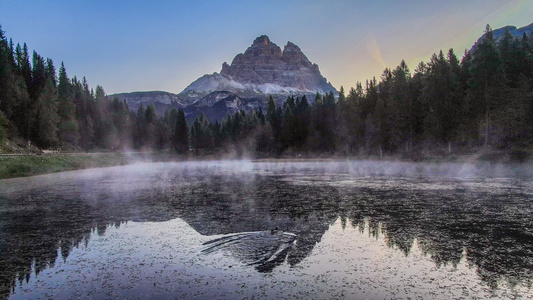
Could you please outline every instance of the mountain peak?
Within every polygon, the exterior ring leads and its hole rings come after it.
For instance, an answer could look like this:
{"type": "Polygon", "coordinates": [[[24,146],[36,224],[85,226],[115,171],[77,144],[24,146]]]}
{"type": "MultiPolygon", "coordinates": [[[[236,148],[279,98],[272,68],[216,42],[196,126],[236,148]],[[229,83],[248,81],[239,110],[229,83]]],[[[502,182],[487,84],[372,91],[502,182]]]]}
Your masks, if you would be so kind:
{"type": "Polygon", "coordinates": [[[283,50],[265,35],[261,35],[254,40],[251,46],[247,48],[245,52],[236,55],[231,64],[223,63],[221,72],[205,76],[192,83],[180,94],[186,98],[199,98],[216,91],[230,91],[241,97],[253,97],[268,94],[306,94],[325,93],[331,91],[336,92],[335,88],[321,75],[317,65],[311,63],[298,46],[288,41],[283,50]]]}
{"type": "Polygon", "coordinates": [[[265,35],[261,35],[254,40],[253,45],[262,45],[266,46],[270,43],[271,43],[270,39],[265,35]]]}
{"type": "Polygon", "coordinates": [[[293,43],[289,41],[288,41],[286,45],[284,47],[284,51],[283,49],[284,53],[286,51],[297,51],[301,52],[301,50],[298,46],[293,43]]]}

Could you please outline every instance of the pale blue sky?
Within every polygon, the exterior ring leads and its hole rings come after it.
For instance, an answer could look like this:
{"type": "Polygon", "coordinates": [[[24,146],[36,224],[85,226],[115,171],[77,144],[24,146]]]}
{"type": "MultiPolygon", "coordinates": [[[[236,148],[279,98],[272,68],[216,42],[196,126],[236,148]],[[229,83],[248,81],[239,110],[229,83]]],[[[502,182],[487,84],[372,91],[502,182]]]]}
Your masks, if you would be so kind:
{"type": "Polygon", "coordinates": [[[43,56],[52,58],[58,67],[64,60],[69,76],[86,76],[91,86],[102,85],[108,94],[134,91],[161,90],[178,93],[194,80],[207,73],[219,72],[224,61],[230,63],[235,55],[245,51],[257,36],[265,34],[281,48],[288,40],[298,45],[311,61],[318,64],[322,73],[337,88],[354,86],[356,82],[380,75],[385,67],[395,67],[404,58],[412,71],[420,61],[427,61],[434,52],[451,48],[461,57],[465,48],[469,48],[483,32],[487,22],[495,29],[509,24],[520,27],[533,23],[533,1],[519,0],[513,1],[491,0],[468,1],[462,0],[435,1],[417,0],[395,1],[311,1],[81,1],[46,1],[0,0],[0,23],[7,36],[20,43],[26,42],[30,50],[35,50],[43,56]]]}

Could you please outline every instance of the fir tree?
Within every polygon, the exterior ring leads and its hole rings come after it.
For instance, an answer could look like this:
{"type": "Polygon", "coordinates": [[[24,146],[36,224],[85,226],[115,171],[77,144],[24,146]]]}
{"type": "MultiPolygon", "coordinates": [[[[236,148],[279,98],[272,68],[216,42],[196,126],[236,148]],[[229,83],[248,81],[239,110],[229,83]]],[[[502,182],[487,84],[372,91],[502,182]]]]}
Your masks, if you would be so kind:
{"type": "Polygon", "coordinates": [[[485,37],[481,43],[476,48],[474,53],[470,70],[471,76],[469,84],[470,84],[469,95],[473,103],[481,113],[477,115],[483,128],[484,141],[484,145],[489,145],[490,141],[492,121],[492,113],[499,101],[499,93],[501,90],[501,83],[503,82],[501,65],[501,61],[493,39],[493,33],[491,27],[487,24],[485,32],[485,37]]]}
{"type": "Polygon", "coordinates": [[[4,143],[4,139],[5,140],[7,135],[6,132],[6,120],[2,112],[0,110],[0,145],[1,147],[4,143]]]}
{"type": "Polygon", "coordinates": [[[185,117],[184,109],[179,109],[178,112],[177,119],[176,119],[174,132],[172,142],[174,148],[177,153],[186,153],[189,149],[189,144],[188,129],[185,117]]]}
{"type": "Polygon", "coordinates": [[[191,128],[191,140],[193,148],[197,151],[201,149],[212,149],[214,144],[213,135],[207,117],[203,113],[198,117],[196,118],[191,128]]]}
{"type": "MultiPolygon", "coordinates": [[[[78,123],[76,119],[76,108],[72,100],[73,97],[71,84],[66,72],[63,62],[62,63],[59,72],[58,95],[58,113],[59,117],[58,130],[58,134],[61,141],[66,145],[77,146],[79,141],[78,123]]],[[[90,124],[83,124],[87,126],[90,124]]]]}
{"type": "Polygon", "coordinates": [[[48,79],[36,102],[35,107],[36,114],[32,130],[32,140],[36,142],[37,145],[43,148],[48,148],[57,146],[59,141],[57,134],[58,130],[57,125],[59,118],[57,114],[57,93],[55,88],[54,88],[52,80],[48,79]]]}
{"type": "Polygon", "coordinates": [[[267,114],[266,118],[270,125],[272,130],[275,143],[277,147],[281,147],[282,129],[282,120],[281,109],[278,108],[272,96],[270,96],[269,101],[267,107],[267,114]]]}

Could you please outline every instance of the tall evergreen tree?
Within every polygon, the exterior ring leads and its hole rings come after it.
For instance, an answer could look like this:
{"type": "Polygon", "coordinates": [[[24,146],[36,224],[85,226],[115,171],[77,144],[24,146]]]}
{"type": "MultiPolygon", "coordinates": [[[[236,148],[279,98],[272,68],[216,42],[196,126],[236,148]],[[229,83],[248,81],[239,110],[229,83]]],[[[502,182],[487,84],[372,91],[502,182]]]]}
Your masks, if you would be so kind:
{"type": "MultiPolygon", "coordinates": [[[[58,130],[58,134],[60,139],[65,145],[77,146],[79,141],[78,123],[76,119],[76,107],[72,100],[73,98],[72,87],[64,65],[62,61],[59,72],[58,95],[58,113],[59,117],[58,130]]],[[[83,125],[87,126],[90,124],[85,124],[83,125]]]]}
{"type": "Polygon", "coordinates": [[[399,66],[392,71],[391,98],[389,99],[391,115],[391,145],[395,150],[403,146],[408,151],[410,150],[412,143],[412,100],[410,97],[410,90],[409,82],[411,78],[409,69],[403,59],[399,66]]]}
{"type": "Polygon", "coordinates": [[[485,32],[485,37],[482,42],[477,45],[474,52],[470,70],[471,76],[469,92],[469,96],[472,101],[474,106],[478,108],[481,113],[477,115],[483,128],[484,145],[489,145],[490,141],[492,121],[492,114],[497,105],[500,100],[501,85],[503,82],[501,61],[497,50],[494,43],[492,28],[487,24],[485,32]]]}
{"type": "Polygon", "coordinates": [[[11,47],[8,43],[0,25],[0,110],[4,113],[6,118],[11,119],[13,116],[17,108],[21,103],[21,101],[17,101],[17,90],[16,92],[17,80],[14,65],[13,51],[11,47]]]}
{"type": "Polygon", "coordinates": [[[6,120],[1,110],[0,112],[0,146],[2,146],[3,145],[7,135],[6,130],[6,120]]]}
{"type": "Polygon", "coordinates": [[[135,128],[134,139],[134,144],[136,148],[143,148],[146,144],[146,129],[145,125],[146,123],[145,118],[146,110],[142,101],[137,111],[135,128]]]}
{"type": "Polygon", "coordinates": [[[257,116],[262,126],[263,125],[264,125],[266,120],[261,106],[260,106],[258,111],[257,112],[257,116]]]}
{"type": "Polygon", "coordinates": [[[206,150],[212,149],[214,143],[213,134],[209,125],[209,121],[203,112],[199,117],[196,118],[191,128],[191,142],[193,147],[197,152],[201,149],[208,149],[206,150]]]}
{"type": "Polygon", "coordinates": [[[275,143],[279,148],[281,146],[282,130],[282,121],[281,110],[277,106],[272,96],[270,96],[269,101],[267,107],[267,113],[266,118],[270,125],[272,130],[275,143]]]}
{"type": "Polygon", "coordinates": [[[48,79],[35,104],[35,109],[36,113],[34,122],[32,122],[32,140],[35,141],[38,146],[44,148],[48,148],[57,146],[59,141],[57,134],[58,130],[57,125],[59,118],[57,114],[57,92],[53,85],[52,80],[48,79]]]}
{"type": "Polygon", "coordinates": [[[176,119],[174,132],[172,142],[174,148],[177,153],[186,153],[189,149],[189,144],[188,129],[185,117],[184,109],[179,109],[178,112],[177,119],[176,119]]]}
{"type": "Polygon", "coordinates": [[[32,77],[32,68],[30,63],[27,45],[24,43],[23,47],[21,48],[20,44],[17,44],[15,51],[16,64],[18,73],[23,79],[27,87],[31,87],[32,77]]]}

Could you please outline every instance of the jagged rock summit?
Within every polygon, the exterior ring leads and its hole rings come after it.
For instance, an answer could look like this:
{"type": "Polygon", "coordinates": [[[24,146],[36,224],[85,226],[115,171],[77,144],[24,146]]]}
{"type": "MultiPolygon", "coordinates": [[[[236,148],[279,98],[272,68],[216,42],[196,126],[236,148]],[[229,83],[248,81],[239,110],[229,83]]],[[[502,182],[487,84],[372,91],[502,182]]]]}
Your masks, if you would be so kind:
{"type": "Polygon", "coordinates": [[[290,42],[285,45],[283,51],[264,34],[254,40],[253,44],[243,53],[236,55],[230,66],[224,62],[220,73],[205,75],[189,85],[179,96],[190,101],[201,98],[215,91],[229,91],[241,97],[256,97],[262,95],[280,95],[326,93],[332,91],[337,92],[333,86],[322,76],[317,65],[310,62],[298,46],[290,42]]]}

